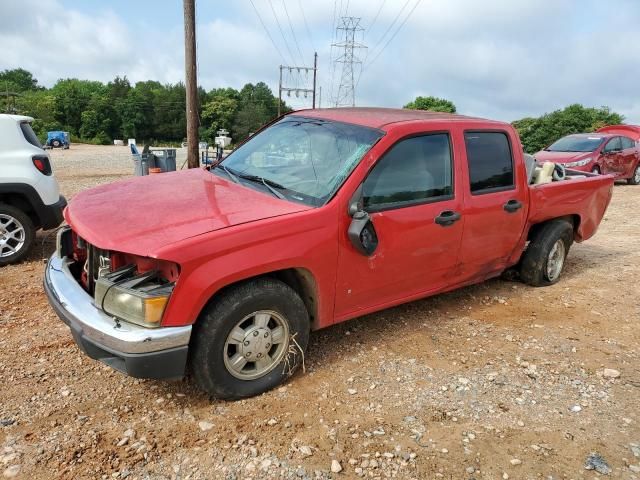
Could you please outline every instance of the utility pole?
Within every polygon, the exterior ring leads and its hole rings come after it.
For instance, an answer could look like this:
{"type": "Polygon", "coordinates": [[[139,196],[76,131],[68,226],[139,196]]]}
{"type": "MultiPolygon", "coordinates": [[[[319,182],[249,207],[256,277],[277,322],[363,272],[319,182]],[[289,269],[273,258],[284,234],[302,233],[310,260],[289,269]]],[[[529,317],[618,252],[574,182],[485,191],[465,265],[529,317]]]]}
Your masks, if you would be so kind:
{"type": "Polygon", "coordinates": [[[185,54],[185,77],[186,99],[187,141],[187,156],[188,168],[199,168],[198,112],[196,46],[195,15],[195,0],[183,0],[184,12],[185,54]]]}
{"type": "Polygon", "coordinates": [[[317,70],[317,60],[318,56],[317,52],[314,52],[314,59],[313,80],[313,97],[312,108],[315,109],[316,107],[316,92],[317,70]]]}
{"type": "Polygon", "coordinates": [[[363,62],[354,53],[356,49],[362,49],[367,47],[355,41],[356,33],[364,30],[360,25],[360,18],[356,17],[342,17],[342,23],[337,29],[339,38],[344,38],[341,42],[332,44],[332,46],[342,49],[343,53],[335,60],[335,64],[342,63],[342,71],[340,83],[335,101],[335,106],[355,106],[355,89],[354,64],[360,64],[363,62]]]}
{"type": "Polygon", "coordinates": [[[312,97],[312,108],[316,108],[317,69],[317,68],[317,53],[314,54],[314,67],[293,66],[279,65],[279,92],[278,117],[281,113],[282,95],[284,91],[289,97],[293,92],[297,98],[302,93],[306,99],[310,93],[312,97]],[[309,84],[309,72],[313,73],[311,89],[305,86],[309,84]],[[283,73],[288,73],[288,81],[283,80],[283,73]],[[306,82],[302,81],[303,73],[306,77],[306,82]],[[299,76],[295,80],[291,77],[295,75],[299,76]],[[296,86],[287,86],[292,84],[296,86]],[[298,86],[302,84],[304,86],[298,86]]]}

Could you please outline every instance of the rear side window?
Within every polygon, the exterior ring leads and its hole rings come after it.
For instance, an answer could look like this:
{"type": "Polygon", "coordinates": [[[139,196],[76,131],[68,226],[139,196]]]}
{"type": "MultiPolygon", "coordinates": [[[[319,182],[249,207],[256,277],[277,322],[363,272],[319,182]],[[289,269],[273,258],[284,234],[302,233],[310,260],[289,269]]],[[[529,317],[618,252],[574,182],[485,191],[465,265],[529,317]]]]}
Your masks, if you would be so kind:
{"type": "Polygon", "coordinates": [[[622,145],[622,149],[627,149],[636,147],[635,146],[635,142],[631,139],[627,137],[621,137],[622,145]]]}
{"type": "Polygon", "coordinates": [[[42,148],[42,146],[31,126],[29,122],[23,122],[19,124],[25,140],[34,146],[39,147],[37,148],[42,148]]]}
{"type": "Polygon", "coordinates": [[[408,138],[395,144],[374,167],[363,184],[364,207],[369,211],[402,207],[445,198],[453,194],[451,149],[448,133],[440,133],[408,138]]]}
{"type": "Polygon", "coordinates": [[[493,191],[507,190],[514,187],[514,176],[512,154],[507,134],[500,132],[465,132],[465,140],[470,178],[470,188],[472,193],[476,194],[489,193],[493,191]]]}
{"type": "Polygon", "coordinates": [[[607,152],[618,151],[622,149],[622,146],[621,137],[614,137],[614,138],[610,140],[604,148],[604,151],[607,152]]]}

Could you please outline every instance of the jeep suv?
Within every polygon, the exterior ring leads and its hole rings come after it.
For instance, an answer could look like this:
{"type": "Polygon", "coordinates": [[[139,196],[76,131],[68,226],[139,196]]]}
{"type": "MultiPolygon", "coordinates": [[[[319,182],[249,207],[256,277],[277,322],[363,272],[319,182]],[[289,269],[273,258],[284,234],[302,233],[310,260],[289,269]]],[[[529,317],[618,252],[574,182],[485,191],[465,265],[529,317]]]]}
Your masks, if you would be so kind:
{"type": "Polygon", "coordinates": [[[58,183],[54,177],[49,156],[43,149],[31,126],[33,118],[24,116],[0,114],[0,266],[20,261],[28,252],[33,242],[38,229],[48,230],[59,226],[62,221],[62,211],[66,204],[65,198],[60,195],[58,183]]]}

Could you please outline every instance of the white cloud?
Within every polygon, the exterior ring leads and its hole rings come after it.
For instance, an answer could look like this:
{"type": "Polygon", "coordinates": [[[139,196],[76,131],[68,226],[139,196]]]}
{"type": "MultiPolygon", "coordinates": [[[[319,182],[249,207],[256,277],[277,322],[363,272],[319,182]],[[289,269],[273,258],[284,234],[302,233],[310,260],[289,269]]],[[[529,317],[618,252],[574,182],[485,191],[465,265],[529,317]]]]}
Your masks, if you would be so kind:
{"type": "MultiPolygon", "coordinates": [[[[555,0],[448,0],[424,0],[375,63],[367,66],[358,87],[357,103],[369,105],[400,106],[418,95],[436,95],[452,99],[463,113],[510,120],[527,115],[537,115],[576,102],[594,106],[607,105],[627,116],[628,121],[640,123],[640,98],[637,87],[640,76],[640,2],[629,0],[611,2],[555,0]]],[[[174,17],[170,28],[155,28],[152,13],[133,23],[115,12],[108,2],[91,14],[60,6],[59,0],[26,0],[19,2],[3,2],[0,20],[0,44],[4,46],[0,69],[22,67],[32,71],[41,82],[49,86],[59,78],[76,77],[107,81],[118,75],[126,75],[133,81],[152,79],[167,83],[183,80],[184,57],[181,17],[174,17]]],[[[248,82],[265,81],[277,92],[278,66],[284,62],[270,41],[248,0],[227,5],[224,10],[201,2],[198,29],[199,80],[205,88],[232,86],[237,88],[248,82]]],[[[323,0],[286,0],[287,8],[307,64],[312,64],[312,46],[304,23],[305,17],[319,55],[319,82],[323,87],[323,104],[327,106],[331,80],[330,48],[334,6],[348,3],[323,0]]],[[[387,41],[381,38],[405,2],[386,2],[374,27],[363,36],[369,48],[387,41]]],[[[268,3],[253,0],[282,55],[289,56],[268,3]]],[[[350,0],[349,13],[362,16],[363,26],[368,27],[383,0],[350,0]]],[[[298,58],[281,1],[272,1],[294,56],[298,58]]],[[[333,72],[334,85],[341,71],[333,72]]],[[[368,61],[379,52],[369,51],[368,61]]],[[[403,20],[401,16],[389,36],[403,20]]]]}

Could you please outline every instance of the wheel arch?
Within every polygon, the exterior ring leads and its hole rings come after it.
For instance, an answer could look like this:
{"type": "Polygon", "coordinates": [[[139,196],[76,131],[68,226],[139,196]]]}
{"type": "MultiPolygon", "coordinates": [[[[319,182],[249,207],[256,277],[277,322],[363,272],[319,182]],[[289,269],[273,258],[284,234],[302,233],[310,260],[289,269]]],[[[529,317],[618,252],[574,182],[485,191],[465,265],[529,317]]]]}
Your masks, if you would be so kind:
{"type": "Polygon", "coordinates": [[[538,223],[532,225],[529,230],[527,237],[527,241],[531,240],[543,226],[551,222],[558,221],[564,221],[572,225],[573,230],[574,234],[574,241],[580,238],[579,230],[581,223],[581,218],[579,214],[570,214],[559,217],[551,218],[538,223]]]}
{"type": "Polygon", "coordinates": [[[4,189],[0,185],[0,202],[17,208],[25,213],[30,219],[35,227],[39,228],[41,222],[36,210],[36,206],[33,205],[32,200],[26,193],[18,190],[4,189]]]}
{"type": "Polygon", "coordinates": [[[225,285],[214,292],[202,308],[200,313],[218,297],[222,293],[241,284],[246,283],[259,278],[273,278],[283,282],[294,290],[301,298],[306,308],[309,315],[311,330],[319,329],[318,285],[315,277],[309,269],[302,267],[291,267],[289,268],[279,269],[240,279],[225,285]]]}

